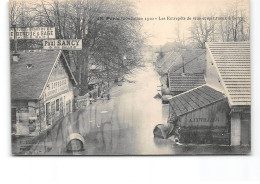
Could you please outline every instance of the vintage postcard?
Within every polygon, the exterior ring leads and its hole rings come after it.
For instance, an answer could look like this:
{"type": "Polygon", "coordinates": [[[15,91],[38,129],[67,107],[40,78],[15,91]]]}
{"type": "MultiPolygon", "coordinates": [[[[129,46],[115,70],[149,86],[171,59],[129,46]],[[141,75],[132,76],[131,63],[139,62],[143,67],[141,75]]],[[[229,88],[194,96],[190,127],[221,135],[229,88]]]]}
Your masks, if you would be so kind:
{"type": "Polygon", "coordinates": [[[9,0],[10,67],[11,81],[11,119],[12,155],[207,155],[250,154],[251,150],[251,87],[250,42],[250,0],[49,0],[9,0]]]}

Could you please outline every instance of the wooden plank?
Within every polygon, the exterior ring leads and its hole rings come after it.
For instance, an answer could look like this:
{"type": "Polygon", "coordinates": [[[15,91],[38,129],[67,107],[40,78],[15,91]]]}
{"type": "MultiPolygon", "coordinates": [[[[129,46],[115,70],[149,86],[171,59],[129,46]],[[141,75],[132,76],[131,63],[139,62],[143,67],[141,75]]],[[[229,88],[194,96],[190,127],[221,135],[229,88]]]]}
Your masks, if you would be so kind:
{"type": "Polygon", "coordinates": [[[220,98],[224,98],[224,94],[213,89],[208,86],[204,86],[204,90],[208,91],[209,93],[207,94],[212,96],[211,97],[216,99],[217,100],[222,99],[220,98]]]}
{"type": "Polygon", "coordinates": [[[177,115],[181,114],[181,111],[176,103],[174,103],[173,107],[176,115],[179,116],[177,115]]]}
{"type": "Polygon", "coordinates": [[[187,112],[190,111],[194,110],[193,105],[192,107],[188,101],[185,101],[187,100],[183,97],[187,95],[181,95],[180,97],[181,103],[182,101],[185,108],[186,108],[187,112]]]}
{"type": "Polygon", "coordinates": [[[195,104],[199,106],[200,107],[206,106],[204,105],[206,104],[202,102],[202,100],[201,102],[199,98],[197,98],[197,93],[194,93],[194,91],[190,91],[189,93],[190,95],[189,96],[195,104]]]}
{"type": "Polygon", "coordinates": [[[190,98],[190,94],[186,94],[188,95],[183,95],[183,97],[188,103],[189,101],[190,106],[194,109],[196,109],[200,107],[190,98]]]}
{"type": "Polygon", "coordinates": [[[204,106],[209,104],[211,102],[209,100],[205,98],[205,95],[200,93],[198,90],[194,90],[193,92],[195,92],[193,93],[197,95],[194,97],[198,97],[196,98],[204,104],[204,106]]]}
{"type": "Polygon", "coordinates": [[[210,102],[208,103],[211,103],[219,99],[215,97],[213,97],[211,96],[209,91],[206,91],[204,87],[200,88],[198,88],[197,93],[198,91],[201,95],[202,96],[207,100],[210,102]]]}
{"type": "Polygon", "coordinates": [[[186,104],[182,101],[180,96],[182,95],[180,95],[177,97],[176,98],[177,103],[179,103],[179,106],[182,112],[182,113],[186,113],[188,110],[186,106],[183,104],[186,104]]]}

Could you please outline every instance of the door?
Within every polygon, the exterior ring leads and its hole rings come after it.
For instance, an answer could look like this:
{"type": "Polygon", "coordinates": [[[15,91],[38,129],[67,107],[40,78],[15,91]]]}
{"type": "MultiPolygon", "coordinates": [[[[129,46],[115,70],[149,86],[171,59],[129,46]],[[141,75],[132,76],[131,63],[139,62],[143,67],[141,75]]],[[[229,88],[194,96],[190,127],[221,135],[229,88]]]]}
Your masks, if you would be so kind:
{"type": "Polygon", "coordinates": [[[11,120],[12,128],[11,126],[12,130],[12,133],[16,133],[16,108],[11,108],[11,120]]]}

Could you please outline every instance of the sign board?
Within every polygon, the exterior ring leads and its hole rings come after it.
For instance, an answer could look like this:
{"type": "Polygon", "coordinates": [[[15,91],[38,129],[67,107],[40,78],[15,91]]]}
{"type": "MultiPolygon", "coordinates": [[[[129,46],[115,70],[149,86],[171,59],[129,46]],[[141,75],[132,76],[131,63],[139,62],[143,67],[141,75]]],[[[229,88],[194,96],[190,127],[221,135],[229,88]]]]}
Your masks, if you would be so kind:
{"type": "Polygon", "coordinates": [[[60,80],[59,80],[48,83],[48,85],[45,92],[45,97],[47,98],[52,97],[58,94],[63,93],[64,93],[64,92],[69,90],[68,83],[68,79],[62,79],[60,80]]]}
{"type": "Polygon", "coordinates": [[[82,50],[82,39],[57,39],[53,40],[43,40],[43,49],[52,50],[82,50]]]}
{"type": "MultiPolygon", "coordinates": [[[[21,28],[17,27],[16,30],[16,38],[19,39],[55,39],[55,27],[33,27],[21,28]]],[[[10,28],[10,39],[14,39],[14,28],[10,28]]]]}

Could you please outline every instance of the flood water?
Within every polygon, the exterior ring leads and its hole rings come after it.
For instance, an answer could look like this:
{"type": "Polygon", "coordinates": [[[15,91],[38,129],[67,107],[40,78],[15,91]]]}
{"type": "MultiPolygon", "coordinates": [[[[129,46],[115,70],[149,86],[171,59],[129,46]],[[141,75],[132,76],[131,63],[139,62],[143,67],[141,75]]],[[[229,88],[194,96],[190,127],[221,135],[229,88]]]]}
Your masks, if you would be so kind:
{"type": "Polygon", "coordinates": [[[228,146],[200,145],[176,145],[173,141],[154,138],[153,133],[154,127],[158,124],[166,124],[167,121],[169,108],[167,104],[162,105],[161,100],[153,98],[159,92],[160,86],[159,76],[151,64],[147,64],[146,67],[134,70],[133,75],[123,82],[122,86],[115,86],[110,90],[111,100],[98,100],[90,105],[85,109],[72,113],[66,117],[56,125],[42,138],[28,150],[22,153],[27,154],[37,155],[41,154],[46,155],[132,155],[164,155],[187,154],[213,154],[233,153],[237,152],[228,146]],[[85,143],[83,151],[75,152],[67,152],[66,145],[68,136],[73,133],[78,133],[83,136],[85,143]]]}

